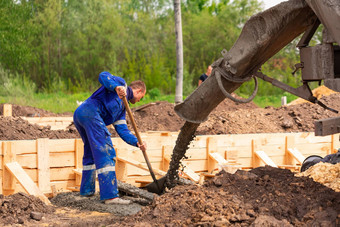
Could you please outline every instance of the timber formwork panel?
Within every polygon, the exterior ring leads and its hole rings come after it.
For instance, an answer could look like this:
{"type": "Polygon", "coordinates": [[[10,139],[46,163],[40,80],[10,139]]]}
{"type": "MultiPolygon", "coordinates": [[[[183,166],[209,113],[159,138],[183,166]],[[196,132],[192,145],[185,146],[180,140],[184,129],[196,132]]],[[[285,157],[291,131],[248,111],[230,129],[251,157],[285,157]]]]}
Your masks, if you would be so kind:
{"type": "MultiPolygon", "coordinates": [[[[182,162],[189,172],[196,174],[204,173],[209,174],[221,168],[219,161],[244,169],[249,169],[264,165],[267,158],[278,166],[289,166],[297,168],[301,165],[301,159],[310,155],[318,155],[323,156],[335,152],[340,147],[339,134],[315,138],[314,133],[279,133],[277,134],[254,134],[203,136],[196,136],[189,146],[186,154],[188,158],[182,162]]],[[[77,185],[74,169],[82,169],[83,144],[80,139],[40,139],[36,140],[8,141],[0,141],[0,194],[10,194],[25,190],[4,167],[5,163],[18,162],[26,173],[43,193],[51,193],[51,187],[55,187],[57,192],[65,191],[77,185]]],[[[136,179],[142,181],[151,178],[147,169],[141,169],[139,165],[146,165],[142,152],[137,148],[127,144],[119,138],[111,138],[118,157],[123,159],[117,161],[117,179],[140,186],[136,179]]],[[[142,139],[146,142],[148,147],[147,152],[153,168],[160,171],[167,171],[171,154],[176,142],[178,133],[162,132],[142,133],[142,139]]]]}

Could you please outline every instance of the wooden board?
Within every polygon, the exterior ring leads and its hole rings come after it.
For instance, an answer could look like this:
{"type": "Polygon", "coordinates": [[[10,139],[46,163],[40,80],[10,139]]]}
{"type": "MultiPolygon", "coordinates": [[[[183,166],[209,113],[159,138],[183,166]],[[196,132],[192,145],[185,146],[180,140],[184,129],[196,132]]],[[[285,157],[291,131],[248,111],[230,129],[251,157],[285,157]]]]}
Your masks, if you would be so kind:
{"type": "Polygon", "coordinates": [[[3,107],[3,116],[6,117],[11,117],[12,115],[12,104],[4,104],[3,107]]]}
{"type": "Polygon", "coordinates": [[[263,162],[267,165],[274,167],[278,167],[277,166],[264,151],[255,151],[255,153],[261,160],[263,162]]]}

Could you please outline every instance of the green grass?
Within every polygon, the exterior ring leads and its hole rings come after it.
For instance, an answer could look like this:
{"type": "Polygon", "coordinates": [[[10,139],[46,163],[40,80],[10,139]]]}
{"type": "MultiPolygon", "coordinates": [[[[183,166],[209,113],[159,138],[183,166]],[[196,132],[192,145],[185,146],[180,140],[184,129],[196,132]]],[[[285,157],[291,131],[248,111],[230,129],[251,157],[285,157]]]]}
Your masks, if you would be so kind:
{"type": "Polygon", "coordinates": [[[269,106],[278,107],[282,106],[281,105],[281,98],[284,96],[288,97],[287,98],[287,103],[288,103],[298,98],[298,97],[289,93],[285,92],[283,95],[273,96],[256,96],[253,101],[256,105],[262,108],[269,106]]]}

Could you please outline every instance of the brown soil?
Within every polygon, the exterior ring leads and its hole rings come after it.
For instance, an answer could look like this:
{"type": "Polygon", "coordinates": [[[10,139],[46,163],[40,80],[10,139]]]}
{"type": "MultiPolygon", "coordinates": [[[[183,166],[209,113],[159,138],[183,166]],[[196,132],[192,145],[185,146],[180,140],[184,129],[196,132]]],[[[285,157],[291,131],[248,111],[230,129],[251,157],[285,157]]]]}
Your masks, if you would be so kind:
{"type": "MultiPolygon", "coordinates": [[[[242,104],[237,104],[230,100],[226,99],[210,114],[207,121],[199,125],[195,135],[237,134],[256,133],[302,132],[310,132],[314,131],[314,122],[317,120],[338,116],[340,115],[324,109],[320,106],[309,102],[295,105],[284,106],[277,108],[270,107],[264,108],[258,108],[254,103],[242,104]]],[[[133,113],[139,132],[152,131],[179,131],[184,124],[185,121],[178,117],[173,108],[174,104],[166,102],[158,102],[143,109],[137,108],[132,108],[133,113]]],[[[0,128],[0,140],[15,140],[26,139],[49,138],[53,139],[62,138],[81,138],[73,125],[66,130],[59,130],[51,131],[49,127],[43,127],[36,125],[32,125],[18,117],[11,118],[7,117],[0,117],[0,122],[3,127],[0,128]]],[[[42,116],[72,116],[68,113],[59,115],[35,108],[31,107],[19,107],[14,105],[13,112],[13,116],[28,116],[34,111],[42,116]],[[17,114],[16,110],[20,111],[17,114]]],[[[320,98],[324,103],[333,109],[340,110],[340,94],[336,93],[320,98]]],[[[110,129],[113,137],[118,136],[114,129],[110,129]]],[[[133,131],[131,124],[129,124],[131,131],[133,131]]]]}
{"type": "MultiPolygon", "coordinates": [[[[168,192],[155,198],[151,205],[145,207],[136,214],[125,216],[122,211],[118,214],[114,212],[110,214],[93,212],[97,206],[102,213],[106,205],[108,213],[112,205],[108,205],[98,202],[87,203],[91,198],[81,198],[77,192],[62,194],[63,200],[62,207],[48,207],[42,204],[39,200],[21,193],[6,197],[1,199],[0,213],[2,217],[0,224],[13,224],[20,223],[26,226],[100,226],[104,225],[109,226],[340,226],[340,193],[329,188],[306,177],[295,177],[293,173],[287,170],[267,166],[257,168],[248,172],[240,170],[233,174],[222,172],[214,178],[205,182],[204,186],[188,185],[175,187],[168,192]],[[31,214],[35,211],[35,216],[31,214]],[[67,207],[76,207],[76,209],[67,207]]],[[[119,210],[125,210],[137,205],[134,203],[130,205],[121,205],[119,210]]],[[[57,205],[61,206],[60,199],[57,205]]]]}

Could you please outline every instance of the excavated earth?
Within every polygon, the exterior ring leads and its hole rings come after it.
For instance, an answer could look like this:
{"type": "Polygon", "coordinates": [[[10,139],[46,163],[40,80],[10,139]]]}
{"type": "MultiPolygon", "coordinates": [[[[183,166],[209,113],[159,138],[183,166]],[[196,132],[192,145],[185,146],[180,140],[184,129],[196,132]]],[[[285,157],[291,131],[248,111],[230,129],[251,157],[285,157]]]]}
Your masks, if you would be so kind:
{"type": "MultiPolygon", "coordinates": [[[[122,193],[123,197],[134,202],[130,205],[105,205],[99,201],[98,194],[90,198],[83,198],[76,192],[60,193],[51,200],[53,206],[46,206],[38,198],[21,193],[8,196],[0,196],[0,226],[124,226],[340,226],[340,193],[306,176],[296,177],[291,171],[266,166],[254,169],[248,172],[238,170],[234,175],[222,171],[218,176],[205,182],[203,186],[191,185],[182,185],[174,188],[162,195],[148,201],[122,193]]],[[[295,132],[314,131],[314,120],[338,116],[339,115],[310,103],[303,103],[275,108],[271,107],[259,108],[254,103],[244,104],[236,104],[229,100],[225,100],[210,114],[209,119],[198,127],[196,135],[219,134],[262,133],[295,132]]],[[[42,117],[61,116],[72,116],[72,113],[56,114],[33,107],[13,105],[13,117],[0,117],[0,140],[18,140],[44,138],[79,138],[79,134],[71,124],[67,130],[53,131],[49,128],[30,124],[19,116],[38,116],[42,117]]],[[[154,104],[132,109],[136,122],[140,131],[179,131],[185,122],[176,115],[173,109],[174,105],[167,102],[158,102],[154,104]]],[[[340,94],[336,93],[320,99],[327,105],[340,111],[340,94]]],[[[112,136],[116,136],[115,131],[111,130],[112,136]]],[[[3,109],[1,104],[0,109],[0,115],[3,109]]]]}

